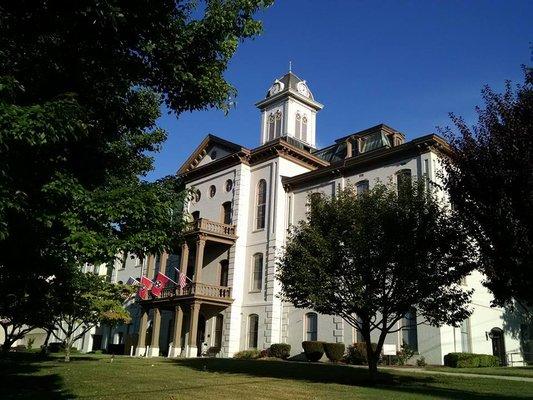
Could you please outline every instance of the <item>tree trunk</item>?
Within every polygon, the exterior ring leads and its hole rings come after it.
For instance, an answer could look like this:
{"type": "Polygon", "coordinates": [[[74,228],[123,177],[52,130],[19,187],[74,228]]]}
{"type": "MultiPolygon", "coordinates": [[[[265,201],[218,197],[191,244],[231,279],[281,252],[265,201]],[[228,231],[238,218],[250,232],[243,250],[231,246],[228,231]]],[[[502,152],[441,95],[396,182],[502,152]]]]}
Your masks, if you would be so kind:
{"type": "Polygon", "coordinates": [[[65,354],[64,361],[66,362],[70,362],[70,354],[71,348],[70,341],[65,341],[65,354]]]}

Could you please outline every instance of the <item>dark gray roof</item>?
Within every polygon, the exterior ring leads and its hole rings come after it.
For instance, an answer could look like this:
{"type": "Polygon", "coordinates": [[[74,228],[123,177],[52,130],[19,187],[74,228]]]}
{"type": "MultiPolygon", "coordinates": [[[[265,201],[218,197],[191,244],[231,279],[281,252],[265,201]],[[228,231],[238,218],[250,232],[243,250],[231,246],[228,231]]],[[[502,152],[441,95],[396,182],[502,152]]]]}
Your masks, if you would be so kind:
{"type": "MultiPolygon", "coordinates": [[[[290,72],[286,73],[283,77],[276,79],[280,82],[283,83],[284,87],[281,91],[276,94],[283,93],[291,89],[297,92],[297,86],[299,82],[306,82],[290,71],[290,72]]],[[[313,94],[307,85],[306,85],[309,92],[309,98],[314,100],[313,94]]],[[[268,90],[266,96],[267,98],[272,96],[268,90]]]]}

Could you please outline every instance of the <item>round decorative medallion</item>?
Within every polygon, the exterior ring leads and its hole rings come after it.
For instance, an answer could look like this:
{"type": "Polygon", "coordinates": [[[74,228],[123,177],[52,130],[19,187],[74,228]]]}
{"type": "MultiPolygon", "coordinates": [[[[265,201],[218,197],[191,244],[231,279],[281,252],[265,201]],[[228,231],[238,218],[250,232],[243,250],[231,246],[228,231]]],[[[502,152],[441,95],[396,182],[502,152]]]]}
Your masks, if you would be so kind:
{"type": "Polygon", "coordinates": [[[309,97],[309,91],[305,83],[302,81],[303,82],[298,82],[297,87],[298,92],[304,96],[309,97]]]}
{"type": "Polygon", "coordinates": [[[194,198],[195,202],[199,202],[201,198],[201,193],[199,189],[197,189],[194,193],[194,198]]]}
{"type": "Polygon", "coordinates": [[[209,190],[209,194],[211,198],[215,196],[216,192],[216,187],[213,185],[211,185],[209,190]]]}
{"type": "Polygon", "coordinates": [[[225,188],[226,192],[230,192],[232,190],[233,186],[233,181],[231,179],[227,179],[229,180],[226,180],[225,184],[225,188]]]}

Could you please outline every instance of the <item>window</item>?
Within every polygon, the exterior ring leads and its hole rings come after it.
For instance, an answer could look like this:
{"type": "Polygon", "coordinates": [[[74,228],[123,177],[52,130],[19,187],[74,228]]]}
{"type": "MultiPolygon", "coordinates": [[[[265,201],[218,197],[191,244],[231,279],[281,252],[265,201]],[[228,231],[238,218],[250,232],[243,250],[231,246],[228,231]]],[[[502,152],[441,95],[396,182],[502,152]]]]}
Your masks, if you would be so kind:
{"type": "Polygon", "coordinates": [[[282,118],[280,117],[282,116],[281,111],[278,110],[274,113],[269,114],[268,121],[268,141],[272,140],[277,137],[281,136],[281,122],[282,118]]]}
{"type": "Polygon", "coordinates": [[[258,326],[259,318],[257,314],[251,314],[248,318],[248,348],[252,349],[256,349],[258,344],[258,326]]]}
{"type": "Polygon", "coordinates": [[[464,352],[470,352],[470,328],[469,319],[466,319],[461,322],[460,328],[461,332],[461,347],[462,345],[461,351],[464,352]]]}
{"type": "Polygon", "coordinates": [[[301,139],[306,142],[307,142],[307,116],[304,115],[302,118],[302,122],[301,139]]]}
{"type": "Polygon", "coordinates": [[[229,180],[226,180],[225,184],[225,188],[226,192],[230,192],[232,190],[233,186],[233,181],[231,179],[227,179],[229,180]]]}
{"type": "Polygon", "coordinates": [[[297,112],[295,118],[295,136],[296,138],[301,140],[307,142],[307,126],[308,120],[306,115],[304,113],[303,117],[299,112],[297,112]]]}
{"type": "Polygon", "coordinates": [[[406,189],[410,188],[411,182],[412,184],[411,175],[411,170],[409,169],[404,169],[397,172],[397,185],[398,193],[400,193],[406,189]]]}
{"type": "Polygon", "coordinates": [[[258,184],[257,188],[256,197],[256,229],[265,229],[266,211],[266,195],[267,185],[265,180],[261,179],[258,184]]]}
{"type": "Polygon", "coordinates": [[[195,212],[191,212],[193,213],[191,214],[193,218],[193,220],[198,220],[200,217],[200,211],[193,211],[195,212]]]}
{"type": "Polygon", "coordinates": [[[212,199],[215,196],[216,192],[216,187],[217,186],[211,185],[209,190],[209,194],[212,199]]]}
{"type": "Polygon", "coordinates": [[[222,345],[222,341],[223,321],[223,315],[220,314],[216,316],[215,331],[215,347],[220,349],[222,345]]]}
{"type": "Polygon", "coordinates": [[[201,198],[201,194],[200,190],[197,189],[194,193],[194,200],[195,202],[199,202],[201,198]]]}
{"type": "Polygon", "coordinates": [[[251,288],[252,291],[258,291],[262,290],[263,268],[263,253],[258,253],[253,256],[253,264],[251,288]]]}
{"type": "Polygon", "coordinates": [[[231,203],[229,200],[228,202],[224,202],[222,205],[222,222],[225,224],[231,224],[232,220],[232,208],[231,203]]]}
{"type": "Polygon", "coordinates": [[[316,341],[317,339],[317,314],[315,313],[307,313],[305,316],[306,341],[316,341]]]}
{"type": "Polygon", "coordinates": [[[410,346],[414,351],[418,351],[417,325],[416,309],[412,308],[409,312],[405,314],[402,323],[402,334],[403,342],[410,346]]]}
{"type": "Polygon", "coordinates": [[[359,181],[356,185],[356,191],[357,195],[363,194],[369,190],[369,184],[368,180],[362,180],[364,181],[359,181]]]}
{"type": "Polygon", "coordinates": [[[222,260],[220,263],[220,278],[219,282],[220,286],[227,287],[228,285],[229,268],[229,264],[228,260],[222,260]]]}
{"type": "Polygon", "coordinates": [[[217,158],[217,151],[215,150],[213,150],[211,154],[211,159],[214,160],[217,158]]]}
{"type": "Polygon", "coordinates": [[[295,121],[295,136],[296,138],[300,138],[301,126],[301,115],[299,112],[296,114],[295,121]]]}

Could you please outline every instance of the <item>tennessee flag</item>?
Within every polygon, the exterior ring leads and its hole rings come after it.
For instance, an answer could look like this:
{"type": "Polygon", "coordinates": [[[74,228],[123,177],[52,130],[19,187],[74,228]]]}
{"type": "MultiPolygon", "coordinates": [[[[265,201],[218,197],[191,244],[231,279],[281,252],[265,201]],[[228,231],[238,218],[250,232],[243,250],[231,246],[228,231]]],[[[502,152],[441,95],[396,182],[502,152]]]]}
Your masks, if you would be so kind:
{"type": "Polygon", "coordinates": [[[150,290],[153,286],[153,282],[151,280],[144,276],[142,276],[140,280],[140,287],[138,291],[138,294],[141,299],[145,300],[148,298],[148,294],[150,290]]]}
{"type": "Polygon", "coordinates": [[[166,286],[170,279],[165,275],[163,273],[159,272],[155,280],[152,289],[151,287],[151,292],[154,296],[158,297],[162,294],[161,293],[166,286]]]}

